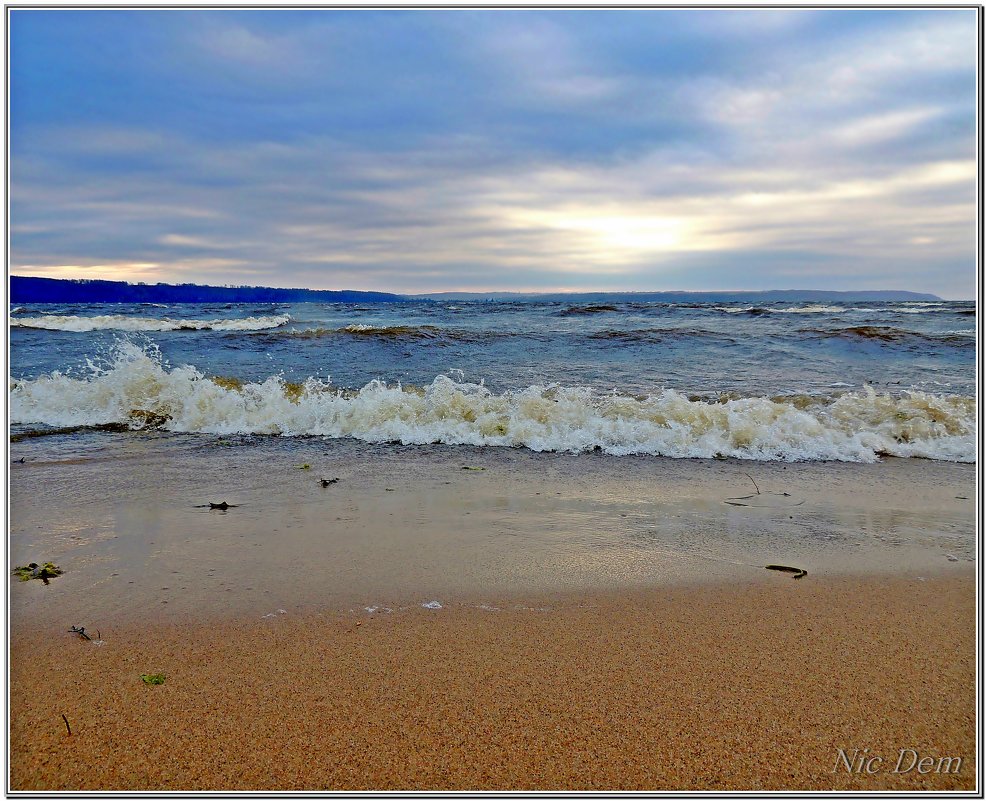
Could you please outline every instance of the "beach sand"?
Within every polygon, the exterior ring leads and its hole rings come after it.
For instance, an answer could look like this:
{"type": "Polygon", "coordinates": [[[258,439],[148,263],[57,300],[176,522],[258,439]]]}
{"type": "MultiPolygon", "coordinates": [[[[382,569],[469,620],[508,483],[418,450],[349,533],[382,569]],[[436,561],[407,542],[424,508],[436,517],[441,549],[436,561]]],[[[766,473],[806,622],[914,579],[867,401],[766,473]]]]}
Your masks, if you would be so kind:
{"type": "Polygon", "coordinates": [[[11,789],[899,789],[975,788],[975,466],[892,459],[876,465],[750,463],[557,455],[494,449],[385,447],[317,440],[190,450],[140,436],[116,440],[90,457],[39,458],[25,445],[26,463],[11,470],[13,563],[53,559],[67,571],[49,585],[16,581],[11,588],[11,789]],[[838,751],[878,758],[871,773],[848,772],[838,751]],[[762,569],[772,561],[809,568],[804,580],[762,569]],[[100,635],[99,646],[67,631],[75,624],[100,635]],[[199,504],[224,499],[239,506],[217,513],[199,504]],[[920,773],[909,751],[931,759],[932,772],[920,773]],[[141,673],[166,673],[161,686],[145,686],[141,673]],[[47,502],[37,487],[58,487],[58,503],[47,502]],[[340,482],[322,489],[319,475],[340,476],[340,482]]]}
{"type": "Polygon", "coordinates": [[[122,626],[103,631],[100,647],[72,635],[25,630],[15,634],[12,651],[12,789],[856,789],[971,789],[975,786],[974,683],[974,598],[972,574],[933,578],[836,578],[793,580],[781,573],[750,584],[530,599],[490,610],[465,605],[378,613],[289,615],[208,625],[122,626]],[[839,761],[838,749],[883,757],[873,774],[849,773],[839,761]],[[896,773],[901,749],[911,749],[942,771],[919,774],[909,750],[896,773]],[[165,684],[145,687],[140,675],[165,672],[165,684]]]}

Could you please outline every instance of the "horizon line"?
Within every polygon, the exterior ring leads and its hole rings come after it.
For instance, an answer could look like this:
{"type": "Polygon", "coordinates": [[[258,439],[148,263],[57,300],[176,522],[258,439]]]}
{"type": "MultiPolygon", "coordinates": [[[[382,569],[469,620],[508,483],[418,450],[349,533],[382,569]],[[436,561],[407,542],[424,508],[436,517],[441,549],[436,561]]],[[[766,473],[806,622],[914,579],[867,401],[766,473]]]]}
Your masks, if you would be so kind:
{"type": "Polygon", "coordinates": [[[677,293],[686,294],[719,293],[750,294],[774,292],[827,292],[831,293],[908,292],[918,294],[934,295],[942,300],[975,301],[976,297],[966,298],[945,298],[928,291],[895,287],[843,289],[826,289],[810,287],[775,287],[767,289],[734,289],[726,288],[704,289],[587,289],[583,288],[533,289],[444,289],[425,291],[413,290],[342,288],[332,288],[289,286],[274,286],[263,284],[202,283],[194,281],[177,282],[161,281],[148,282],[96,277],[60,278],[41,275],[25,275],[8,273],[8,290],[10,278],[38,279],[65,282],[104,282],[137,286],[195,286],[199,287],[267,289],[289,291],[362,292],[418,297],[448,294],[473,294],[477,295],[508,294],[524,295],[633,294],[666,294],[677,293]]]}

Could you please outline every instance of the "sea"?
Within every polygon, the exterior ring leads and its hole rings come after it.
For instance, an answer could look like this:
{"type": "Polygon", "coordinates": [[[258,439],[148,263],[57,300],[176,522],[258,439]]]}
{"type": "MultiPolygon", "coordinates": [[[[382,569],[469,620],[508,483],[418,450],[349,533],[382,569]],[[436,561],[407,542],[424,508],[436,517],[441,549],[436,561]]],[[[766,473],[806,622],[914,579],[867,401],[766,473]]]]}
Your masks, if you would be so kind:
{"type": "Polygon", "coordinates": [[[964,462],[976,461],[976,308],[974,302],[741,303],[425,301],[394,303],[207,304],[45,304],[12,306],[9,313],[9,419],[13,442],[31,442],[33,456],[52,446],[65,450],[78,436],[126,437],[134,432],[166,432],[170,439],[251,435],[258,444],[271,437],[343,438],[400,446],[433,444],[679,458],[730,458],[750,460],[874,462],[888,456],[964,462]]]}

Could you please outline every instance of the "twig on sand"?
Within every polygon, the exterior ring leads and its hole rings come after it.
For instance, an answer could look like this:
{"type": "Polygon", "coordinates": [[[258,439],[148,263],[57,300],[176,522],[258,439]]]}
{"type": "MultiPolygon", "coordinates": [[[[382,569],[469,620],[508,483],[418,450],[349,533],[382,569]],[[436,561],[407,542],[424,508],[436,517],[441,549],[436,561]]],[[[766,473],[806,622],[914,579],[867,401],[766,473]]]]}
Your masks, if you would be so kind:
{"type": "Polygon", "coordinates": [[[756,494],[761,494],[758,486],[753,478],[749,474],[745,474],[751,481],[753,483],[756,490],[756,494]]]}
{"type": "Polygon", "coordinates": [[[72,633],[80,634],[79,635],[87,640],[91,641],[92,639],[86,632],[84,626],[80,627],[72,626],[69,631],[72,633]]]}
{"type": "Polygon", "coordinates": [[[72,734],[69,722],[65,714],[63,712],[61,715],[62,718],[65,723],[68,733],[69,737],[72,734]]]}

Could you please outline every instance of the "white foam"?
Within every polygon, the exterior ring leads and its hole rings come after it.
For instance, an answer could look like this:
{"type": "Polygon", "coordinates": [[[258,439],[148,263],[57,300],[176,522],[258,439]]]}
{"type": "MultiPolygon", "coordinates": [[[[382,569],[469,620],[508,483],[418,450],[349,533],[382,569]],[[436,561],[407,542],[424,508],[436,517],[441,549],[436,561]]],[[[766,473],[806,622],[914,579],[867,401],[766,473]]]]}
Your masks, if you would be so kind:
{"type": "Polygon", "coordinates": [[[289,315],[250,317],[239,319],[217,319],[213,320],[195,319],[148,318],[123,315],[99,315],[90,317],[69,315],[46,315],[39,317],[27,317],[9,321],[12,327],[20,327],[77,332],[88,332],[96,330],[147,331],[202,330],[231,331],[261,330],[279,327],[290,321],[289,315]]]}
{"type": "Polygon", "coordinates": [[[848,311],[847,307],[813,304],[803,306],[789,307],[783,308],[769,305],[763,306],[732,307],[724,306],[712,307],[717,310],[735,314],[752,312],[755,311],[763,313],[787,313],[804,314],[827,313],[842,313],[848,311]]]}
{"type": "Polygon", "coordinates": [[[770,308],[771,312],[804,314],[817,313],[842,313],[847,311],[846,307],[822,305],[805,305],[807,306],[784,308],[770,308]]]}
{"type": "Polygon", "coordinates": [[[541,384],[496,395],[484,386],[439,376],[421,390],[372,381],[357,392],[344,392],[311,377],[297,393],[276,376],[240,387],[220,386],[191,366],[166,367],[156,351],[127,342],[119,344],[111,364],[79,379],[57,372],[32,380],[10,381],[10,422],[64,426],[128,423],[138,428],[149,416],[132,414],[136,409],[165,418],[164,429],[191,433],[350,437],[370,442],[436,443],[529,448],[536,451],[582,452],[597,449],[616,456],[636,454],[706,458],[718,456],[760,460],[831,460],[873,462],[882,454],[966,462],[975,461],[975,398],[913,391],[897,396],[877,393],[869,387],[798,408],[786,400],[755,397],[708,403],[668,389],[644,398],[595,391],[589,388],[541,384]]]}
{"type": "Polygon", "coordinates": [[[421,604],[421,606],[426,609],[435,610],[439,610],[443,608],[442,604],[437,601],[432,601],[421,604]]]}

